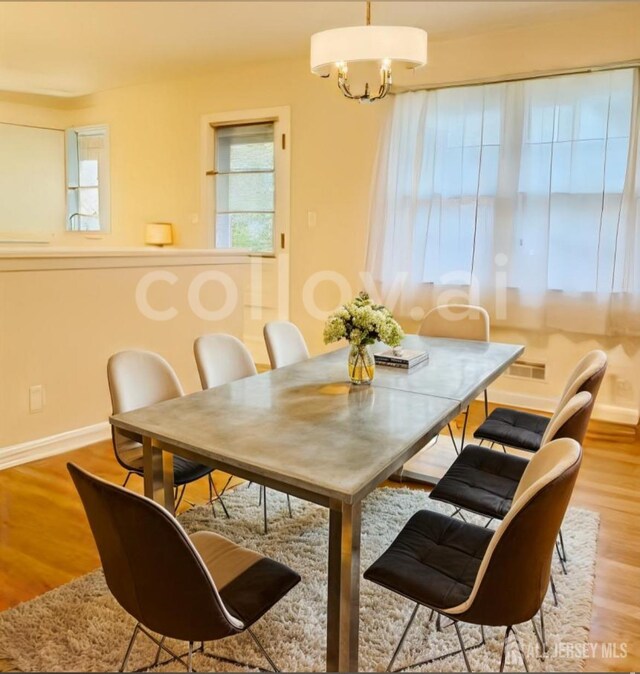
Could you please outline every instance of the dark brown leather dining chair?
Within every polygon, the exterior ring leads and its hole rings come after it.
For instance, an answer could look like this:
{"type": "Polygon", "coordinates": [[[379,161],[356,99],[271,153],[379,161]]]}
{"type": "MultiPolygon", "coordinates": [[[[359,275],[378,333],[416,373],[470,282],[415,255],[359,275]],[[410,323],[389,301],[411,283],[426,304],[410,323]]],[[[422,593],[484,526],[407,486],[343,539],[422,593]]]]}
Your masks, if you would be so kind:
{"type": "Polygon", "coordinates": [[[120,670],[126,668],[136,638],[141,631],[158,646],[156,665],[161,651],[168,653],[173,661],[179,661],[191,672],[195,641],[200,643],[200,649],[204,654],[204,642],[217,640],[247,631],[274,670],[279,671],[250,627],[300,582],[300,576],[287,566],[242,547],[215,533],[203,531],[188,536],[174,517],[153,501],[91,475],[70,462],[68,468],[83,503],[100,556],[107,585],[117,601],[137,622],[120,670]],[[186,657],[175,653],[165,642],[165,637],[188,642],[186,657]]]}
{"type": "MultiPolygon", "coordinates": [[[[430,493],[430,498],[450,504],[456,508],[456,513],[460,510],[465,510],[493,519],[502,519],[511,507],[514,496],[530,459],[513,454],[500,452],[484,447],[469,444],[455,460],[430,493]]],[[[567,437],[576,440],[581,446],[584,440],[593,408],[592,395],[585,390],[573,396],[553,418],[547,427],[543,439],[545,444],[555,439],[567,437]]],[[[567,557],[561,530],[557,547],[558,557],[565,574],[567,557]]]]}
{"type": "MultiPolygon", "coordinates": [[[[484,441],[504,447],[510,447],[526,451],[535,452],[543,445],[545,432],[553,419],[545,416],[508,408],[495,408],[473,434],[482,445],[484,441]]],[[[577,364],[569,378],[556,408],[555,417],[575,394],[585,390],[592,395],[591,406],[595,404],[596,398],[607,369],[608,360],[606,354],[600,350],[594,350],[585,355],[577,364]]]]}
{"type": "Polygon", "coordinates": [[[415,602],[415,607],[388,667],[392,668],[420,606],[425,606],[437,614],[452,619],[461,650],[407,666],[414,667],[451,655],[462,654],[467,670],[471,669],[459,623],[464,622],[481,626],[482,639],[474,648],[484,644],[484,626],[505,626],[500,672],[504,669],[507,639],[513,634],[528,672],[528,664],[513,626],[532,620],[540,608],[548,588],[554,545],[572,493],[582,459],[582,449],[574,439],[562,438],[547,444],[528,463],[513,500],[513,505],[495,531],[427,510],[420,511],[412,517],[389,548],[364,574],[365,578],[415,602]]]}

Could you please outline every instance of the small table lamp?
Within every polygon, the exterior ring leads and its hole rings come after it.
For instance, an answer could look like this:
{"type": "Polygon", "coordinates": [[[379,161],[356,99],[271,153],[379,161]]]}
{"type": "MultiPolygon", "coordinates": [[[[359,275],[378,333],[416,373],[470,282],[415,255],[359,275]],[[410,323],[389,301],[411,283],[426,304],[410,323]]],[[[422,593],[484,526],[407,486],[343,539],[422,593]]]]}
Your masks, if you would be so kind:
{"type": "Polygon", "coordinates": [[[161,247],[165,245],[171,245],[173,242],[172,223],[152,223],[146,225],[145,234],[145,243],[148,245],[153,245],[161,247]]]}

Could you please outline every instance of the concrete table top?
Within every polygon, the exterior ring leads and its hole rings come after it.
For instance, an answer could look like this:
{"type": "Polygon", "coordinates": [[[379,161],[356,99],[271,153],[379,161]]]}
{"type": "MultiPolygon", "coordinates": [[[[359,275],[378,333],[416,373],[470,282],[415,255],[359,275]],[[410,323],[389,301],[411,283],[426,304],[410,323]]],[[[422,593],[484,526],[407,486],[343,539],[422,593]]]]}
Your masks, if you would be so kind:
{"type": "Polygon", "coordinates": [[[523,350],[513,345],[409,336],[405,342],[406,348],[426,348],[430,354],[429,362],[407,371],[377,366],[372,386],[352,386],[347,382],[347,348],[287,367],[261,374],[207,391],[200,392],[112,417],[110,422],[117,427],[186,450],[188,458],[246,473],[255,478],[263,477],[322,496],[352,502],[364,496],[422,447],[523,350]]]}

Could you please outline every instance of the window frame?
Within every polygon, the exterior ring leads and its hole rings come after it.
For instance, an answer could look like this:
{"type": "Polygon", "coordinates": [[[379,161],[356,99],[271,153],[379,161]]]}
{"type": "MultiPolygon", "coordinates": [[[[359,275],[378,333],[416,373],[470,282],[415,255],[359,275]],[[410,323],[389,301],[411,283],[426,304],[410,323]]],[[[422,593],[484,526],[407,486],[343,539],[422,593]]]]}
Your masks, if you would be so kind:
{"type": "Polygon", "coordinates": [[[65,170],[66,192],[66,216],[65,233],[86,235],[97,234],[111,234],[110,199],[110,134],[109,125],[105,124],[78,126],[65,129],[65,170]],[[102,165],[102,169],[99,173],[98,186],[99,209],[98,216],[99,229],[95,230],[81,229],[74,229],[71,225],[71,217],[78,211],[77,198],[72,200],[72,194],[79,194],[79,160],[78,137],[85,135],[102,135],[104,140],[104,159],[102,165]]]}
{"type": "Polygon", "coordinates": [[[274,209],[273,252],[247,252],[251,257],[274,258],[288,250],[290,219],[290,107],[284,107],[256,109],[203,115],[201,127],[202,156],[201,175],[201,220],[206,226],[208,247],[220,251],[236,252],[244,250],[239,248],[217,248],[216,243],[216,213],[215,170],[216,152],[215,131],[216,127],[268,123],[274,124],[274,209]]]}

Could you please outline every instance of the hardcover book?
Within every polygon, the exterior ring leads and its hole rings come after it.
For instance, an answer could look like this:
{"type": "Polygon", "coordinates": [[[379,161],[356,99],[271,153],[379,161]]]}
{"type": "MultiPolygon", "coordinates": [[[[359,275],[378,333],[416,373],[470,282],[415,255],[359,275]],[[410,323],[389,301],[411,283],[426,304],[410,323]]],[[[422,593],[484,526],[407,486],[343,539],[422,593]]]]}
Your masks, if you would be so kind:
{"type": "Polygon", "coordinates": [[[428,352],[404,349],[400,355],[395,354],[393,350],[388,350],[374,355],[375,361],[377,365],[409,369],[428,360],[429,357],[428,352]]]}

